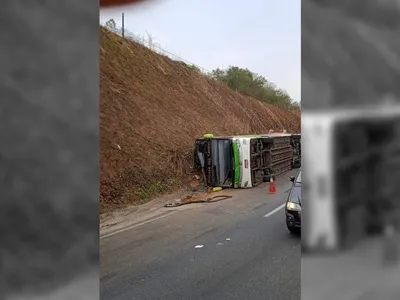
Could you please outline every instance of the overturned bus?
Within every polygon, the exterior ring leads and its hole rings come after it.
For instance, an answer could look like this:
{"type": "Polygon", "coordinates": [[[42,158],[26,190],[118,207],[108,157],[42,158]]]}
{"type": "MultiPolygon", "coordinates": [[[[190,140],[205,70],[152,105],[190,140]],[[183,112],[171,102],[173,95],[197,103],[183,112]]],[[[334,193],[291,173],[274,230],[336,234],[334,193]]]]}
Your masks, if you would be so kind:
{"type": "Polygon", "coordinates": [[[207,186],[228,188],[232,187],[237,188],[250,188],[258,185],[264,181],[269,181],[271,177],[278,175],[289,170],[293,167],[294,148],[293,147],[292,135],[284,133],[269,133],[271,134],[259,135],[227,136],[214,137],[210,134],[196,140],[194,150],[195,169],[202,170],[207,186]]]}

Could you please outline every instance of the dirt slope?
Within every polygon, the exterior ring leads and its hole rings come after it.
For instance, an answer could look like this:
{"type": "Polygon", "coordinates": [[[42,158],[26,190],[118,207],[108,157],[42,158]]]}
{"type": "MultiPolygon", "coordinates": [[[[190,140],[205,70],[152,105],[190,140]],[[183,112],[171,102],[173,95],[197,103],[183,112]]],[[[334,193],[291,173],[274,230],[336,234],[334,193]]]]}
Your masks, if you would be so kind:
{"type": "Polygon", "coordinates": [[[300,113],[286,111],[276,107],[263,104],[251,98],[242,96],[217,82],[190,69],[182,63],[173,61],[166,57],[157,54],[139,44],[124,40],[101,27],[100,46],[100,85],[101,99],[100,103],[101,167],[101,193],[100,200],[102,212],[127,203],[136,203],[147,200],[154,194],[179,187],[187,179],[191,168],[192,150],[194,139],[207,133],[219,135],[230,134],[266,133],[271,129],[286,129],[290,132],[300,132],[300,113]]]}

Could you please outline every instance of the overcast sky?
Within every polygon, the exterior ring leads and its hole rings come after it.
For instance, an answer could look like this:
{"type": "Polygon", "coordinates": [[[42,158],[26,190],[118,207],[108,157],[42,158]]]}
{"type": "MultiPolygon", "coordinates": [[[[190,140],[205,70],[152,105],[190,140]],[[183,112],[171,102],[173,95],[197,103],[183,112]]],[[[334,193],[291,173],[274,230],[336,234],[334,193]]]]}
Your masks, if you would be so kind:
{"type": "Polygon", "coordinates": [[[157,43],[165,49],[187,60],[208,70],[218,68],[226,68],[231,65],[247,68],[254,72],[262,75],[279,87],[285,89],[295,101],[301,100],[301,0],[249,0],[245,1],[233,0],[154,0],[147,4],[132,6],[126,6],[116,9],[100,10],[100,22],[103,24],[112,17],[120,27],[122,11],[125,15],[125,28],[131,32],[142,35],[150,33],[153,39],[153,43],[157,43]]]}

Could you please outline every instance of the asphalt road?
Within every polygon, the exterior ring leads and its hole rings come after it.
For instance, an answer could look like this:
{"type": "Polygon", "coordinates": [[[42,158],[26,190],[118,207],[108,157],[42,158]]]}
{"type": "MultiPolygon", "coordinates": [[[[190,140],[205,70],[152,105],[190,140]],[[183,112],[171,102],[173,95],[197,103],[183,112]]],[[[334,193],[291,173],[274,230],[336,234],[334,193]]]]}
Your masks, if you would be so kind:
{"type": "Polygon", "coordinates": [[[277,179],[278,194],[269,196],[266,185],[247,190],[235,191],[232,199],[210,204],[193,205],[170,216],[105,237],[100,240],[100,252],[101,272],[100,289],[101,299],[158,300],[190,300],[205,299],[250,300],[264,299],[283,300],[300,299],[300,285],[301,257],[300,236],[290,235],[285,226],[284,211],[282,207],[291,184],[287,178],[296,172],[292,171],[277,179]]]}

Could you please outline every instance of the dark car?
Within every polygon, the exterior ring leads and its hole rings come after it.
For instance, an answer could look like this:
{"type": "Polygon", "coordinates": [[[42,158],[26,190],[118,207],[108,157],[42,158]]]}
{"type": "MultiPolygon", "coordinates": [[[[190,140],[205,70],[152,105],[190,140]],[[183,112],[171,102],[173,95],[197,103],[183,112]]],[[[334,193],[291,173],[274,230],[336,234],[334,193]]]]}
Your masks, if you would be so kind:
{"type": "Polygon", "coordinates": [[[293,183],[291,190],[286,201],[285,211],[286,219],[286,223],[288,230],[292,233],[299,233],[301,230],[301,174],[301,170],[297,177],[297,178],[293,176],[289,178],[293,183]]]}

